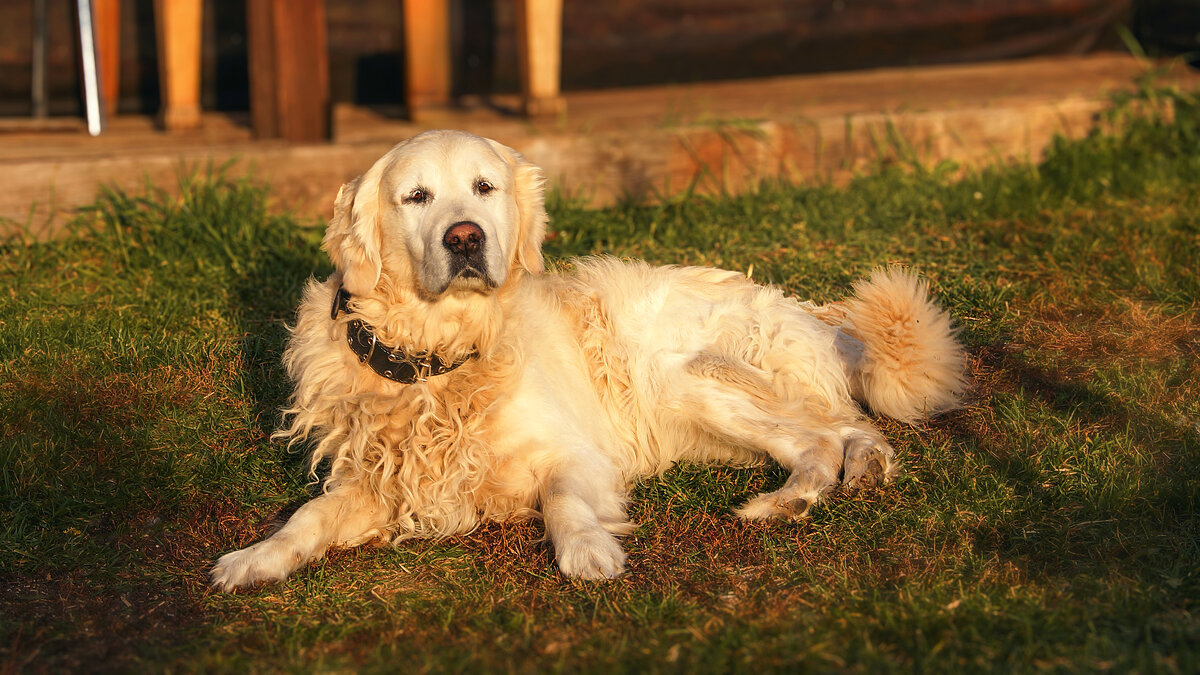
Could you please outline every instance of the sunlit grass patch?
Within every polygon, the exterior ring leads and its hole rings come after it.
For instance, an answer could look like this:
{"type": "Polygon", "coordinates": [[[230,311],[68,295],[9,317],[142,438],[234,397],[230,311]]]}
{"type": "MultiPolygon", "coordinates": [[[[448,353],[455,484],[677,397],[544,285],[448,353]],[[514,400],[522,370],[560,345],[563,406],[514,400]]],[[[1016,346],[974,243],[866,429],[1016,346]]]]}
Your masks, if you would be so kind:
{"type": "Polygon", "coordinates": [[[465,537],[336,551],[283,582],[236,594],[212,594],[204,576],[217,555],[255,541],[315,492],[303,456],[268,440],[288,388],[278,360],[304,278],[329,274],[317,226],[268,212],[265,188],[207,172],[186,179],[178,198],[157,190],[103,194],[65,239],[40,244],[14,239],[0,248],[0,656],[11,669],[483,671],[1034,670],[1195,671],[1200,568],[1196,475],[1200,472],[1200,263],[1200,114],[1193,99],[1177,96],[1170,117],[1131,117],[1114,133],[1058,143],[1038,165],[998,166],[965,174],[953,167],[890,167],[860,177],[847,187],[766,185],[744,197],[674,199],[594,211],[553,199],[550,262],[597,253],[737,269],[803,298],[835,300],[874,266],[897,262],[919,269],[954,316],[970,349],[972,392],[964,408],[916,428],[881,420],[905,470],[892,485],[851,497],[840,493],[799,522],[743,523],[728,509],[785,478],[779,468],[681,466],[635,487],[627,575],[601,584],[562,579],[536,522],[490,524],[465,537]]]}

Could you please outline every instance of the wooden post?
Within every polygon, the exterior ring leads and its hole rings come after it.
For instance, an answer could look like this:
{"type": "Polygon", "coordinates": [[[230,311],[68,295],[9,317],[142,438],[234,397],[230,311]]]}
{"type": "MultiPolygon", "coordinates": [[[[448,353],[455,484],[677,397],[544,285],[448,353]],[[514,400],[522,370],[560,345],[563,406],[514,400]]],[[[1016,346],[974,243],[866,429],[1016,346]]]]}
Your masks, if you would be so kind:
{"type": "Polygon", "coordinates": [[[248,51],[251,97],[251,116],[256,136],[263,138],[279,137],[295,142],[314,142],[328,139],[330,135],[330,106],[326,17],[324,0],[247,0],[248,51]]]}
{"type": "Polygon", "coordinates": [[[111,121],[116,112],[119,99],[120,67],[120,34],[121,0],[92,0],[99,65],[101,89],[101,101],[105,117],[111,121]]]}
{"type": "Polygon", "coordinates": [[[160,85],[162,104],[161,115],[165,128],[172,131],[198,128],[201,124],[200,92],[202,13],[202,0],[155,0],[156,35],[158,48],[160,85]]]}
{"type": "Polygon", "coordinates": [[[444,107],[451,102],[451,84],[449,6],[448,0],[403,0],[406,83],[406,101],[410,117],[417,117],[421,109],[444,107]]]}
{"type": "Polygon", "coordinates": [[[560,94],[561,37],[562,29],[562,0],[516,0],[515,11],[519,66],[525,115],[542,116],[555,115],[564,109],[564,102],[560,94]]]}

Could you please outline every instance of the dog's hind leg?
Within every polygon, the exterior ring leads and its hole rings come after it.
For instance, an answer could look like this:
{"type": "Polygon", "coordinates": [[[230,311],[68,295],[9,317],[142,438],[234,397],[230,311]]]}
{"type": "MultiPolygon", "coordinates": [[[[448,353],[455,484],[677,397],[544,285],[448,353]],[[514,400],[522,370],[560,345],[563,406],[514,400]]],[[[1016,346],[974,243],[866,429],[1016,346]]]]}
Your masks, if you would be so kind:
{"type": "Polygon", "coordinates": [[[320,558],[331,545],[357,545],[383,533],[388,523],[387,509],[367,491],[351,485],[340,485],[303,505],[277,533],[254,545],[222,556],[211,571],[210,581],[215,588],[227,591],[265,581],[281,580],[309,561],[320,558]]]}
{"type": "Polygon", "coordinates": [[[687,373],[693,377],[680,395],[682,407],[708,432],[732,444],[766,453],[791,473],[784,486],[773,492],[755,496],[735,512],[745,519],[804,516],[812,506],[833,491],[840,481],[855,487],[882,482],[892,470],[892,452],[883,437],[866,422],[857,418],[848,403],[845,410],[830,410],[828,404],[802,400],[784,401],[773,391],[764,373],[746,364],[728,360],[718,355],[702,354],[687,364],[687,373]]]}
{"type": "Polygon", "coordinates": [[[750,520],[777,517],[800,517],[806,515],[809,508],[834,490],[839,481],[837,467],[841,466],[841,484],[852,489],[878,486],[894,477],[898,466],[893,460],[894,452],[878,432],[863,423],[841,427],[832,445],[816,446],[803,453],[796,464],[784,465],[793,472],[784,486],[774,492],[761,494],[751,499],[736,510],[737,515],[750,520]]]}

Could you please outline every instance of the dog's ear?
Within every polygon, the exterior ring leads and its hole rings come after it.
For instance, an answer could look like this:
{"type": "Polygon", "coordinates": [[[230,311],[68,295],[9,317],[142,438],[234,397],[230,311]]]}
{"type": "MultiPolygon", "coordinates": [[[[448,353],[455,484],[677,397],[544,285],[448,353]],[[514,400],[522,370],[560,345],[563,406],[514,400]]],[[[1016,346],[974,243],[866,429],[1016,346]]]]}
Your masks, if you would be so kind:
{"type": "Polygon", "coordinates": [[[541,249],[546,233],[548,218],[544,203],[546,178],[542,169],[527,160],[518,152],[498,142],[489,140],[493,147],[511,166],[514,175],[513,196],[518,210],[518,223],[515,258],[515,262],[521,267],[532,274],[541,274],[544,270],[544,262],[541,249]]]}
{"type": "Polygon", "coordinates": [[[541,168],[527,161],[518,154],[519,161],[514,170],[514,195],[517,205],[519,219],[517,261],[524,269],[533,274],[541,274],[544,270],[544,261],[542,253],[542,245],[546,235],[548,216],[544,205],[545,176],[541,168]]]}
{"type": "Polygon", "coordinates": [[[378,282],[381,272],[380,232],[378,199],[379,173],[373,168],[365,174],[342,186],[335,201],[334,214],[328,225],[322,246],[336,267],[343,275],[342,286],[353,295],[365,295],[370,293],[378,282]]]}

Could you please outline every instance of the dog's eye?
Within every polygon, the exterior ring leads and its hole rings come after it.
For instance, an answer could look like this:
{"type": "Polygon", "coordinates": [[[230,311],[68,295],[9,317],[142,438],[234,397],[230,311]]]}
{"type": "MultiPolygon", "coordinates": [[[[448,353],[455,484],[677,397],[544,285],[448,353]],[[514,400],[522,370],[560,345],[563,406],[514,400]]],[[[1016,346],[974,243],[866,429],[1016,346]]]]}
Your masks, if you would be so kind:
{"type": "Polygon", "coordinates": [[[495,188],[491,183],[483,179],[481,179],[476,182],[475,189],[479,195],[484,196],[492,192],[495,188]]]}
{"type": "Polygon", "coordinates": [[[401,200],[406,204],[423,204],[431,199],[431,195],[423,188],[415,188],[406,196],[401,200]]]}

